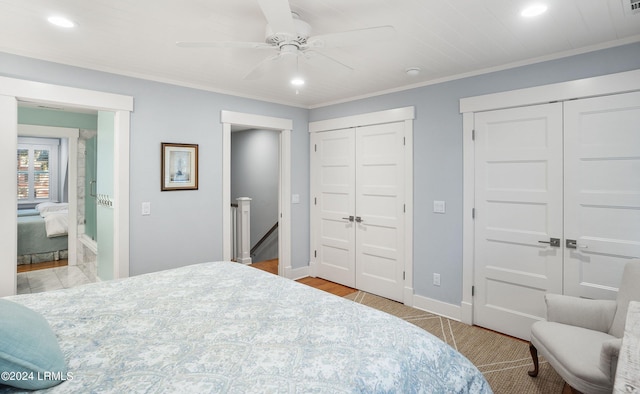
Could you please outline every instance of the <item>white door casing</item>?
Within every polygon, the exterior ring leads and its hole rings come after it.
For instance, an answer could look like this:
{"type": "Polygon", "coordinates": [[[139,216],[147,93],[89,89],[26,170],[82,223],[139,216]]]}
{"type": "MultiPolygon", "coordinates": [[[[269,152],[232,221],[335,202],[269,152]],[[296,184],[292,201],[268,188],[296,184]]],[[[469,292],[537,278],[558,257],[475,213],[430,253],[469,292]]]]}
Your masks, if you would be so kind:
{"type": "Polygon", "coordinates": [[[404,248],[404,122],[391,123],[314,133],[310,139],[313,146],[311,165],[315,180],[314,195],[314,206],[318,216],[316,260],[316,275],[322,278],[398,301],[403,299],[404,248]]]}
{"type": "MultiPolygon", "coordinates": [[[[129,147],[130,113],[133,109],[133,97],[109,93],[4,77],[0,77],[0,133],[5,143],[0,145],[0,157],[5,158],[0,162],[4,166],[11,162],[10,168],[15,169],[15,154],[17,146],[17,104],[19,100],[65,106],[71,108],[88,108],[115,112],[116,147],[114,161],[115,169],[114,215],[116,224],[114,228],[114,254],[118,262],[114,266],[114,277],[123,278],[129,276],[129,147]]],[[[10,246],[0,251],[0,296],[16,294],[16,287],[17,221],[15,210],[17,199],[15,171],[3,171],[2,183],[6,186],[0,194],[0,233],[10,246]]]]}
{"type": "Polygon", "coordinates": [[[463,210],[463,290],[461,308],[461,321],[468,324],[474,324],[474,294],[475,262],[474,249],[475,237],[473,212],[475,207],[475,158],[475,143],[473,139],[474,125],[474,114],[483,111],[561,101],[567,101],[579,98],[611,95],[640,90],[640,69],[624,72],[599,76],[535,87],[465,98],[460,100],[460,111],[463,115],[463,131],[464,185],[463,210]]]}
{"type": "Polygon", "coordinates": [[[545,317],[544,293],[562,293],[562,250],[560,246],[562,235],[562,104],[556,103],[486,112],[475,113],[475,191],[476,207],[475,230],[475,297],[474,315],[476,324],[521,338],[528,338],[531,323],[545,317]],[[558,239],[558,245],[554,246],[548,243],[553,238],[558,239]]]}
{"type": "MultiPolygon", "coordinates": [[[[360,270],[347,268],[343,262],[343,271],[360,271],[357,279],[354,272],[342,276],[354,277],[355,285],[365,277],[365,287],[369,281],[374,293],[385,292],[384,287],[389,286],[395,289],[390,296],[408,305],[413,305],[413,121],[416,110],[412,107],[401,108],[313,122],[309,123],[311,167],[310,171],[311,181],[310,276],[321,276],[319,250],[323,242],[320,231],[331,234],[321,226],[319,199],[321,192],[319,188],[324,180],[320,180],[320,155],[315,155],[315,149],[322,136],[335,131],[337,136],[346,129],[354,130],[353,145],[362,144],[350,151],[353,158],[344,161],[352,160],[356,175],[362,172],[363,185],[358,188],[354,182],[353,191],[345,194],[353,194],[353,203],[346,203],[343,207],[333,209],[333,215],[349,224],[341,227],[346,230],[352,229],[354,240],[352,246],[345,247],[350,236],[335,237],[330,241],[342,240],[343,255],[356,255],[362,251],[361,255],[367,260],[360,270]],[[388,207],[376,213],[375,206],[380,204],[388,207]],[[371,153],[361,155],[355,155],[360,148],[371,153]],[[365,157],[359,169],[356,156],[365,157]],[[403,146],[395,151],[393,140],[403,146]],[[392,173],[402,179],[391,181],[392,173]],[[357,137],[359,131],[365,131],[362,138],[357,137]],[[378,239],[389,236],[381,244],[378,239]],[[402,138],[396,134],[402,128],[402,138]],[[382,175],[377,178],[374,172],[378,172],[382,175]],[[364,208],[358,212],[358,204],[364,208]],[[398,123],[389,129],[391,123],[398,123]],[[360,222],[355,222],[358,215],[360,222]],[[392,151],[382,153],[385,149],[392,151]],[[336,214],[343,211],[345,215],[336,214]],[[393,165],[389,161],[397,161],[393,165]],[[352,204],[355,208],[348,208],[352,204]]],[[[327,204],[323,209],[329,211],[327,204]]],[[[351,261],[358,261],[356,256],[351,261]]]]}
{"type": "Polygon", "coordinates": [[[575,296],[600,299],[615,299],[625,262],[632,257],[640,257],[640,92],[622,94],[569,101],[564,104],[565,134],[565,191],[564,218],[566,239],[575,241],[575,248],[566,247],[564,254],[564,293],[575,296]]]}

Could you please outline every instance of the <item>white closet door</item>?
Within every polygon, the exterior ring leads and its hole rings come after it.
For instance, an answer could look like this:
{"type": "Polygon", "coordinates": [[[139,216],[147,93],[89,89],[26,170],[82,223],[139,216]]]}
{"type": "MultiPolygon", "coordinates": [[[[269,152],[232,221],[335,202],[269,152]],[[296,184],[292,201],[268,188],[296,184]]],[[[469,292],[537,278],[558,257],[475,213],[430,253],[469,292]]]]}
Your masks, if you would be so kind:
{"type": "Polygon", "coordinates": [[[615,298],[622,275],[623,266],[630,257],[640,257],[640,92],[565,102],[565,238],[575,241],[576,248],[566,248],[564,289],[566,294],[590,298],[615,298]]]}
{"type": "Polygon", "coordinates": [[[340,130],[316,133],[311,136],[315,149],[311,163],[316,185],[315,193],[318,224],[316,230],[316,252],[317,276],[350,287],[355,287],[355,220],[348,217],[354,218],[355,212],[355,144],[354,129],[340,130]]]}
{"type": "Polygon", "coordinates": [[[475,177],[475,271],[474,324],[526,339],[530,337],[530,326],[534,321],[545,318],[544,293],[562,293],[562,103],[541,105],[485,112],[475,114],[475,177]],[[552,238],[558,239],[556,246],[549,244],[552,238]]]}
{"type": "Polygon", "coordinates": [[[404,123],[391,123],[379,125],[359,127],[356,132],[356,188],[355,192],[356,204],[355,218],[356,234],[356,288],[398,301],[403,301],[404,240],[404,123]]]}

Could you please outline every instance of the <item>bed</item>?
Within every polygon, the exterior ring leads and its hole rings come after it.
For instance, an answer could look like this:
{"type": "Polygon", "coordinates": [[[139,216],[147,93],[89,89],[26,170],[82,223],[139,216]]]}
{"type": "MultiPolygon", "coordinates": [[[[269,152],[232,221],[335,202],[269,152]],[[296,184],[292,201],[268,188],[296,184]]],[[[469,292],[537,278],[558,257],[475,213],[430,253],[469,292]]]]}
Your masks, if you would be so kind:
{"type": "Polygon", "coordinates": [[[17,248],[18,264],[25,264],[56,260],[66,257],[68,248],[68,204],[43,203],[38,205],[37,209],[28,209],[18,210],[17,227],[17,233],[18,243],[17,248]]]}
{"type": "MultiPolygon", "coordinates": [[[[427,332],[396,317],[272,274],[232,262],[210,262],[113,281],[95,283],[58,291],[6,297],[5,301],[28,307],[45,318],[54,333],[67,369],[61,383],[49,389],[52,393],[99,392],[159,392],[304,393],[308,392],[331,393],[492,393],[489,385],[474,365],[458,352],[427,332]]],[[[15,392],[14,388],[0,385],[0,393],[15,392]]]]}

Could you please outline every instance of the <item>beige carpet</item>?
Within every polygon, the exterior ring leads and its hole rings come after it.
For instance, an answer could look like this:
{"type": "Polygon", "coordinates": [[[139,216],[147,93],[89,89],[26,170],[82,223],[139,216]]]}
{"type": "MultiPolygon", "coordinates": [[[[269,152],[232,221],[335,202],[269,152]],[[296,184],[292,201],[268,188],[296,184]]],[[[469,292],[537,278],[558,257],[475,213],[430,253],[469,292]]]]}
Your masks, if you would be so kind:
{"type": "Polygon", "coordinates": [[[563,390],[564,382],[544,359],[540,358],[540,370],[537,378],[528,377],[527,371],[533,368],[527,342],[474,326],[470,326],[450,319],[409,307],[393,301],[367,293],[359,291],[344,297],[352,300],[399,317],[426,330],[451,346],[467,357],[483,374],[496,394],[556,393],[561,394],[563,390]]]}

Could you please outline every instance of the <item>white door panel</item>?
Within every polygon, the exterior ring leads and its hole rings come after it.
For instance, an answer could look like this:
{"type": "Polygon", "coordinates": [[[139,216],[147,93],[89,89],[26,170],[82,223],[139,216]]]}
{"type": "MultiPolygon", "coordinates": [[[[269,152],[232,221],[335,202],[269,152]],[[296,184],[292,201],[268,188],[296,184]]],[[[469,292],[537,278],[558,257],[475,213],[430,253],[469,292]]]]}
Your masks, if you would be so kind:
{"type": "Polygon", "coordinates": [[[404,123],[393,123],[358,128],[356,132],[356,220],[356,285],[359,289],[399,301],[403,300],[403,273],[404,269],[403,244],[404,215],[403,210],[404,198],[403,194],[404,186],[403,144],[404,130],[404,123]]]}
{"type": "Polygon", "coordinates": [[[354,129],[341,130],[312,134],[313,143],[316,149],[313,166],[317,172],[316,177],[318,182],[316,202],[319,218],[317,260],[317,275],[328,280],[351,287],[355,287],[355,243],[354,222],[344,219],[354,215],[355,209],[354,184],[355,180],[354,129]]]}
{"type": "Polygon", "coordinates": [[[557,103],[536,106],[477,113],[475,119],[476,216],[475,221],[476,247],[474,321],[479,325],[522,338],[529,338],[530,324],[545,317],[544,294],[548,292],[562,293],[562,248],[543,243],[562,236],[562,105],[557,103]]]}
{"type": "Polygon", "coordinates": [[[623,266],[629,258],[640,257],[640,92],[571,101],[565,104],[565,237],[576,242],[576,249],[567,248],[565,252],[565,275],[564,286],[566,294],[590,298],[615,298],[622,275],[623,266]]]}

